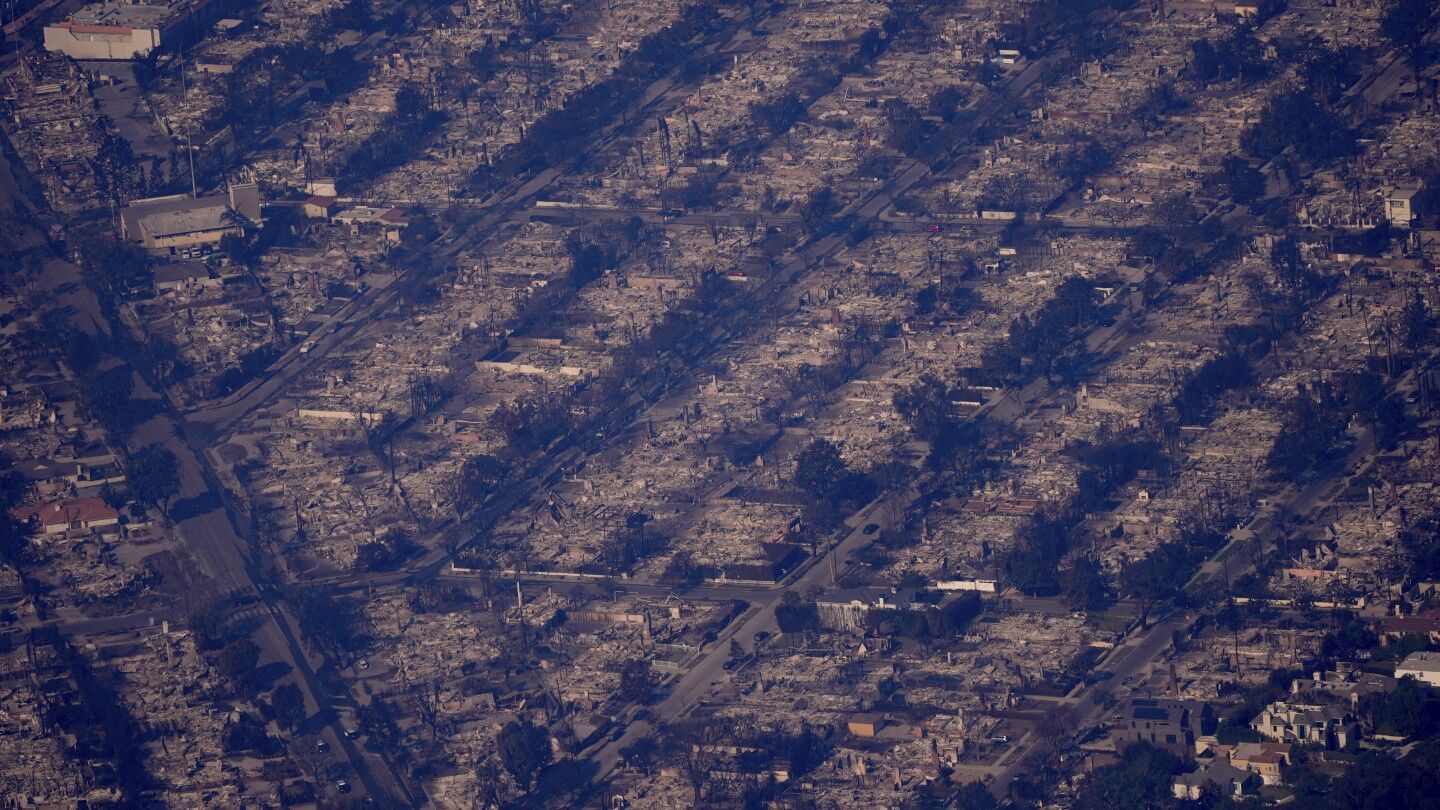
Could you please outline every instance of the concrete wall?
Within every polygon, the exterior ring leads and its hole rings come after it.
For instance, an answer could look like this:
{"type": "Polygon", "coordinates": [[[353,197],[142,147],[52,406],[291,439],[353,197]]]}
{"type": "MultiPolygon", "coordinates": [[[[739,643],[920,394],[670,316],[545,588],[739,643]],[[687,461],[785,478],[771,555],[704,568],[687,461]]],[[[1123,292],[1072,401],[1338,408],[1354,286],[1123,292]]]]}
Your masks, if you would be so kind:
{"type": "Polygon", "coordinates": [[[986,580],[973,579],[969,580],[959,580],[939,581],[935,583],[935,588],[944,591],[973,591],[989,593],[997,593],[997,582],[993,580],[986,580]]]}
{"type": "Polygon", "coordinates": [[[242,235],[244,230],[239,226],[235,225],[213,230],[199,231],[172,236],[155,237],[145,234],[142,242],[146,248],[155,251],[167,251],[172,252],[176,249],[206,244],[218,244],[226,234],[242,235]]]}

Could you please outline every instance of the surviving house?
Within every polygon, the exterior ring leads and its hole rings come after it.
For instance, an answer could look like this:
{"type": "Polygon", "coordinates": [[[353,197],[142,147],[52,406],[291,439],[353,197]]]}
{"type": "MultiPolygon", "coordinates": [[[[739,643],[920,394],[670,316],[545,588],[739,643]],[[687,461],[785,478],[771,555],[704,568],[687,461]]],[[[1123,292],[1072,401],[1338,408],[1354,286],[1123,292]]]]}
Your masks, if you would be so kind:
{"type": "Polygon", "coordinates": [[[1237,768],[1257,774],[1265,785],[1283,784],[1282,768],[1291,764],[1292,745],[1284,743],[1260,742],[1262,743],[1244,742],[1236,745],[1230,753],[1230,764],[1237,768]]]}
{"type": "Polygon", "coordinates": [[[1341,672],[1326,672],[1316,671],[1308,678],[1297,678],[1292,681],[1291,690],[1292,695],[1303,695],[1307,693],[1332,695],[1348,699],[1353,707],[1358,706],[1360,700],[1368,695],[1389,693],[1395,689],[1396,679],[1391,677],[1375,673],[1355,672],[1348,677],[1341,672]]]}
{"type": "Polygon", "coordinates": [[[1440,653],[1434,652],[1415,652],[1406,657],[1396,668],[1395,672],[1396,678],[1412,677],[1432,687],[1440,686],[1440,653]]]}
{"type": "Polygon", "coordinates": [[[1382,646],[1410,635],[1423,636],[1432,644],[1440,643],[1440,610],[1431,610],[1412,616],[1390,617],[1380,622],[1378,629],[1379,640],[1382,646]]]}
{"type": "Polygon", "coordinates": [[[885,724],[883,715],[876,713],[860,713],[851,716],[847,723],[847,729],[850,734],[859,737],[875,737],[885,724]]]}
{"type": "Polygon", "coordinates": [[[1268,739],[1281,742],[1321,745],[1327,748],[1344,748],[1352,741],[1358,739],[1358,725],[1354,717],[1348,709],[1335,706],[1289,703],[1281,701],[1271,704],[1249,724],[1252,729],[1268,739]]]}
{"type": "Polygon", "coordinates": [[[1177,776],[1172,783],[1173,794],[1177,799],[1188,800],[1198,800],[1208,787],[1215,785],[1224,796],[1237,798],[1253,792],[1258,786],[1259,778],[1251,773],[1221,760],[1215,760],[1203,764],[1195,771],[1177,776]]]}
{"type": "Polygon", "coordinates": [[[380,208],[365,206],[355,206],[333,215],[333,221],[349,227],[353,233],[358,234],[372,230],[381,232],[387,242],[399,242],[402,232],[410,223],[410,217],[400,208],[380,208]]]}
{"type": "Polygon", "coordinates": [[[1403,188],[1390,190],[1385,196],[1385,215],[1391,225],[1401,227],[1410,227],[1416,217],[1415,200],[1418,195],[1418,190],[1413,188],[1403,188]]]}
{"type": "Polygon", "coordinates": [[[887,588],[873,587],[864,587],[834,591],[817,599],[816,604],[821,626],[827,629],[847,631],[859,631],[864,629],[866,617],[872,610],[901,610],[925,607],[915,603],[913,591],[905,590],[893,591],[887,588]]]}
{"type": "Polygon", "coordinates": [[[119,524],[119,513],[99,498],[84,498],[65,502],[12,508],[11,515],[18,521],[32,524],[44,535],[63,534],[70,531],[87,531],[119,524]]]}
{"type": "Polygon", "coordinates": [[[187,255],[195,247],[217,245],[226,235],[242,235],[246,221],[258,222],[261,217],[258,189],[254,183],[231,185],[227,194],[192,198],[187,195],[174,195],[136,200],[121,209],[121,238],[139,243],[149,251],[166,255],[187,255]]]}
{"type": "Polygon", "coordinates": [[[1133,698],[1126,707],[1123,721],[1111,730],[1111,737],[1118,752],[1132,744],[1143,741],[1174,754],[1184,760],[1193,759],[1195,739],[1209,730],[1205,727],[1213,721],[1213,714],[1207,703],[1162,699],[1133,698]]]}
{"type": "Polygon", "coordinates": [[[165,291],[217,287],[222,286],[222,280],[215,276],[204,262],[190,260],[167,264],[155,269],[153,275],[156,291],[165,291]]]}

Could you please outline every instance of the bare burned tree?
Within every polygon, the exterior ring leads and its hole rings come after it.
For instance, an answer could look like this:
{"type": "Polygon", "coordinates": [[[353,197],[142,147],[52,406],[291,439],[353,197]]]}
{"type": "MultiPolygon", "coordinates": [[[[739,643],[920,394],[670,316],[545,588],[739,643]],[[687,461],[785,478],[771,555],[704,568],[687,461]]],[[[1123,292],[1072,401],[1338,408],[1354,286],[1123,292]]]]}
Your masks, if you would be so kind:
{"type": "Polygon", "coordinates": [[[439,672],[435,675],[420,682],[415,689],[417,711],[422,722],[429,731],[429,749],[433,751],[437,743],[444,721],[441,696],[439,672]]]}
{"type": "Polygon", "coordinates": [[[366,445],[380,466],[388,472],[393,486],[396,482],[396,465],[394,447],[394,439],[399,430],[399,420],[393,412],[387,411],[379,414],[363,410],[363,406],[357,405],[351,408],[351,416],[365,440],[366,445]]]}
{"type": "Polygon", "coordinates": [[[712,716],[685,719],[668,727],[665,732],[665,747],[672,764],[692,788],[694,805],[699,805],[714,770],[720,760],[722,746],[729,737],[729,727],[723,719],[712,716]]]}
{"type": "Polygon", "coordinates": [[[475,765],[476,791],[474,806],[477,810],[490,810],[500,807],[504,798],[502,775],[493,758],[489,756],[482,756],[475,765]]]}
{"type": "Polygon", "coordinates": [[[298,742],[292,746],[290,754],[293,763],[313,782],[317,796],[323,795],[325,783],[324,779],[325,763],[322,757],[312,746],[298,742]]]}

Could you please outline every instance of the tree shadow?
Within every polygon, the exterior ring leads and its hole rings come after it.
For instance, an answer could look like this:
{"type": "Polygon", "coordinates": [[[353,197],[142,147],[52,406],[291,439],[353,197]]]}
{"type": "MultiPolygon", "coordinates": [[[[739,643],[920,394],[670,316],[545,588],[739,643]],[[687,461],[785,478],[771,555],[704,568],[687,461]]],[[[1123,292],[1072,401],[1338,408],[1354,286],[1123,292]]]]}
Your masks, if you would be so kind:
{"type": "Polygon", "coordinates": [[[329,710],[323,708],[320,710],[304,718],[297,727],[296,736],[319,735],[329,723],[331,719],[329,710]]]}
{"type": "Polygon", "coordinates": [[[170,518],[176,522],[181,522],[207,514],[221,508],[222,504],[216,494],[209,490],[197,496],[177,501],[170,507],[170,518]]]}
{"type": "Polygon", "coordinates": [[[267,691],[280,679],[288,675],[294,669],[288,663],[277,661],[259,666],[254,672],[253,683],[257,691],[267,691]]]}

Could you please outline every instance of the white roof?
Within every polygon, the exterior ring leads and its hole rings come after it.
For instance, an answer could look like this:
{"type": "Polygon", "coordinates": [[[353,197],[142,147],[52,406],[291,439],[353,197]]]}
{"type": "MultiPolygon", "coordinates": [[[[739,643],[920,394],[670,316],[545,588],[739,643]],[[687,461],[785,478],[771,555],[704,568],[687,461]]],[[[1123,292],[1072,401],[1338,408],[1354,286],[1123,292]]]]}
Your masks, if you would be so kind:
{"type": "Polygon", "coordinates": [[[1415,652],[1406,657],[1396,670],[1397,677],[1406,672],[1440,673],[1440,652],[1415,652]]]}

